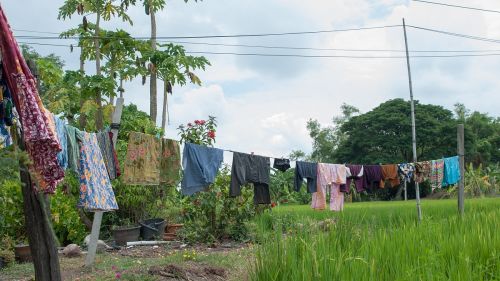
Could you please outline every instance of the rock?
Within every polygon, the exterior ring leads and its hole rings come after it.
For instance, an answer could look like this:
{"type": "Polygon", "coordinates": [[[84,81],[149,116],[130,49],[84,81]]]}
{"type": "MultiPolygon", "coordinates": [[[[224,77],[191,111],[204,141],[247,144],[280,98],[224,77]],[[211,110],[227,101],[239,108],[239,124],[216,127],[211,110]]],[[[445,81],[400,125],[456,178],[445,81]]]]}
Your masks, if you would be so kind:
{"type": "Polygon", "coordinates": [[[68,244],[62,251],[62,252],[65,256],[70,258],[74,257],[78,257],[82,255],[82,252],[79,246],[75,244],[68,244]]]}
{"type": "MultiPolygon", "coordinates": [[[[113,249],[113,248],[107,245],[104,241],[100,240],[98,240],[97,245],[97,250],[98,252],[109,249],[113,249]]],[[[88,248],[90,239],[90,235],[87,235],[84,240],[84,243],[87,248],[88,248]]]]}

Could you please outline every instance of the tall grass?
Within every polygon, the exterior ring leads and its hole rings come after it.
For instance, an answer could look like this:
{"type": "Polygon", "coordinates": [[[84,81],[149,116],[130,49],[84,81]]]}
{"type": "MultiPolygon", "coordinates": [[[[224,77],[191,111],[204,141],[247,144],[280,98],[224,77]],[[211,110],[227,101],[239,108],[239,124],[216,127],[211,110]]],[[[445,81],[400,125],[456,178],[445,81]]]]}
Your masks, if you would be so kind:
{"type": "Polygon", "coordinates": [[[416,221],[415,202],[385,202],[348,204],[343,213],[320,212],[311,210],[308,206],[288,206],[275,208],[272,214],[265,214],[257,219],[257,224],[263,239],[262,245],[257,250],[256,259],[251,277],[252,280],[455,280],[500,280],[500,199],[466,200],[466,215],[462,218],[457,216],[456,200],[423,201],[424,219],[419,225],[416,221]],[[329,218],[335,220],[329,228],[316,222],[329,218]]]}

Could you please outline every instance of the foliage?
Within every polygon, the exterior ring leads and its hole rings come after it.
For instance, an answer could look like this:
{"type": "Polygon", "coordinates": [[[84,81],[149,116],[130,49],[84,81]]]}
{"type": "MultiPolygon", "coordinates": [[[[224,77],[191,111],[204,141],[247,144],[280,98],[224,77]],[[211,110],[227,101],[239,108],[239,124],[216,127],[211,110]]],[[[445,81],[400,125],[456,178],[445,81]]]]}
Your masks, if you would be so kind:
{"type": "Polygon", "coordinates": [[[231,239],[239,241],[248,239],[248,230],[245,223],[255,214],[253,199],[253,192],[251,188],[243,188],[241,196],[234,198],[229,195],[229,187],[231,180],[230,170],[226,165],[219,173],[214,182],[206,192],[200,192],[192,196],[186,197],[182,199],[184,227],[180,232],[181,237],[186,241],[190,243],[202,242],[211,243],[224,239],[231,239]]]}
{"type": "MultiPolygon", "coordinates": [[[[466,168],[465,173],[464,189],[466,196],[470,197],[474,197],[495,196],[500,193],[500,167],[498,164],[494,166],[492,164],[488,167],[484,168],[480,164],[476,169],[471,162],[466,168]]],[[[456,185],[446,191],[453,197],[458,197],[458,185],[456,185]]]]}
{"type": "Polygon", "coordinates": [[[18,239],[22,239],[27,236],[24,224],[23,199],[21,188],[21,184],[19,180],[8,179],[0,181],[0,208],[2,211],[0,214],[0,237],[6,236],[18,239]]]}
{"type": "Polygon", "coordinates": [[[208,120],[195,120],[194,123],[188,123],[187,126],[181,125],[178,128],[181,139],[181,143],[187,142],[202,145],[212,146],[215,141],[215,136],[217,123],[216,122],[216,117],[210,116],[208,120]]]}

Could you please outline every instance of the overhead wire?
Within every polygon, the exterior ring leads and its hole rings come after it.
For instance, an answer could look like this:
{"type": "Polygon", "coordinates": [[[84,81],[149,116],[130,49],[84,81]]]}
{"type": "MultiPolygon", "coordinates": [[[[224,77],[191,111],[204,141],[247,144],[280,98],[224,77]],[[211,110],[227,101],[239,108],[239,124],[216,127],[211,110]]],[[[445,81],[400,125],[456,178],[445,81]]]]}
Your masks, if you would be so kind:
{"type": "Polygon", "coordinates": [[[427,31],[457,37],[487,42],[494,43],[500,43],[500,40],[498,39],[487,38],[478,36],[469,35],[457,33],[446,31],[429,28],[422,27],[411,25],[407,25],[407,27],[413,28],[415,29],[427,31]]]}
{"type": "Polygon", "coordinates": [[[444,6],[457,8],[473,10],[479,11],[496,13],[500,13],[500,11],[496,10],[494,10],[479,8],[474,7],[457,5],[445,3],[429,1],[421,0],[412,0],[415,2],[419,2],[429,4],[444,6]]]}

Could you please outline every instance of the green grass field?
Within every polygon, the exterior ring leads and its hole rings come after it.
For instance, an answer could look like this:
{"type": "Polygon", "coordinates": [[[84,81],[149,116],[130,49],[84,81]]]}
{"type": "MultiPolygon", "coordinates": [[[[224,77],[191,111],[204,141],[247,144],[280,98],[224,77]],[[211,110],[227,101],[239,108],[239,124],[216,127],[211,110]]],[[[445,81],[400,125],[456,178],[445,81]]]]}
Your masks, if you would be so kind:
{"type": "Polygon", "coordinates": [[[500,280],[500,199],[476,199],[466,200],[465,216],[461,218],[457,216],[457,200],[426,200],[422,201],[423,221],[417,224],[415,201],[401,202],[348,203],[342,213],[334,213],[327,211],[315,211],[306,206],[286,206],[274,208],[272,214],[265,214],[258,218],[258,231],[262,244],[257,250],[254,268],[250,275],[250,280],[459,280],[500,280]]]}

